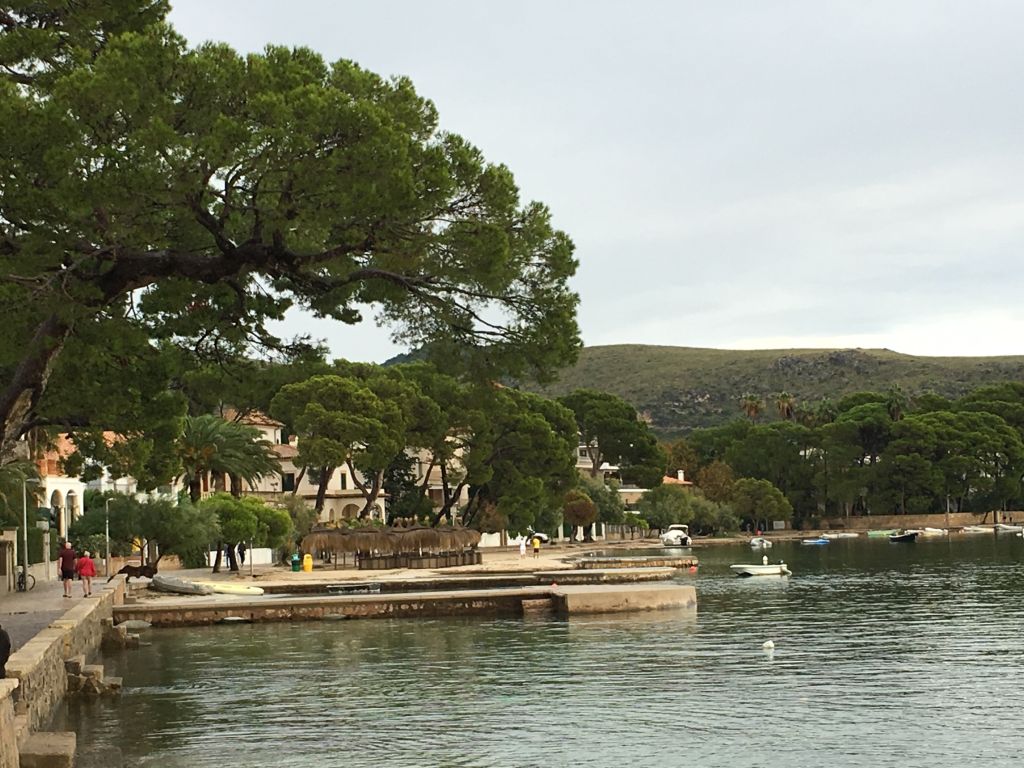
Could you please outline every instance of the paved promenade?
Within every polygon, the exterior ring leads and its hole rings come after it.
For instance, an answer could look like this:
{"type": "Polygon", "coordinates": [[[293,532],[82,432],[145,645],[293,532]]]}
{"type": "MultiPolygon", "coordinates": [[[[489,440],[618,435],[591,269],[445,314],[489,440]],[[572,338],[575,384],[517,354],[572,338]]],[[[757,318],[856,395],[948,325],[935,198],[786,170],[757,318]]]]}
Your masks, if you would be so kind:
{"type": "Polygon", "coordinates": [[[34,589],[24,593],[13,592],[0,596],[0,623],[10,636],[12,643],[12,651],[17,649],[75,604],[85,599],[81,595],[81,582],[74,582],[75,597],[71,600],[63,598],[63,587],[61,581],[48,581],[38,580],[34,589]]]}

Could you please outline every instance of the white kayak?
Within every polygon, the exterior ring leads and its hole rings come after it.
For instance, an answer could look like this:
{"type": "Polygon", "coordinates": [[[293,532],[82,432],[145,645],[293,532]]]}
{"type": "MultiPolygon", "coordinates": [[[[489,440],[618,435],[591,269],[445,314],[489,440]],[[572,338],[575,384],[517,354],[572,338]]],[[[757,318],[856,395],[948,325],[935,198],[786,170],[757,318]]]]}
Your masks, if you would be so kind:
{"type": "Polygon", "coordinates": [[[995,528],[997,532],[1011,532],[1015,533],[1024,531],[1024,526],[1020,525],[1016,525],[1000,523],[996,524],[995,528]]]}
{"type": "Polygon", "coordinates": [[[962,529],[962,533],[970,534],[989,533],[993,533],[993,526],[968,525],[962,529]]]}
{"type": "Polygon", "coordinates": [[[942,536],[947,535],[948,531],[946,529],[929,527],[926,527],[920,530],[920,535],[925,536],[942,536]]]}
{"type": "Polygon", "coordinates": [[[259,587],[249,585],[226,582],[208,581],[196,581],[195,584],[209,588],[213,593],[222,594],[248,596],[259,596],[264,594],[264,590],[259,587]]]}
{"type": "Polygon", "coordinates": [[[778,563],[776,564],[738,564],[730,565],[730,569],[739,576],[745,577],[756,576],[787,576],[792,574],[785,563],[778,563]]]}
{"type": "Polygon", "coordinates": [[[830,539],[831,540],[847,538],[855,538],[859,536],[859,534],[855,532],[827,532],[822,534],[822,538],[830,539]]]}

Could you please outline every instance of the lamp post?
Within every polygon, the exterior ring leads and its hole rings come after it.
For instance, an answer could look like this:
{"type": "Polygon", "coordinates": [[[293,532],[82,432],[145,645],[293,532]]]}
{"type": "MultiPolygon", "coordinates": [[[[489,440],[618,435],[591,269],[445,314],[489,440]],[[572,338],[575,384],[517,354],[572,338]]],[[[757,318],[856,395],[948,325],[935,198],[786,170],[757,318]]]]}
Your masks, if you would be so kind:
{"type": "Polygon", "coordinates": [[[105,576],[110,577],[110,549],[109,526],[109,497],[105,499],[105,540],[106,544],[105,561],[105,576]]]}
{"type": "Polygon", "coordinates": [[[22,478],[23,497],[23,553],[22,558],[24,575],[27,583],[28,567],[29,567],[28,556],[27,495],[27,484],[37,485],[40,480],[33,478],[22,478]]]}

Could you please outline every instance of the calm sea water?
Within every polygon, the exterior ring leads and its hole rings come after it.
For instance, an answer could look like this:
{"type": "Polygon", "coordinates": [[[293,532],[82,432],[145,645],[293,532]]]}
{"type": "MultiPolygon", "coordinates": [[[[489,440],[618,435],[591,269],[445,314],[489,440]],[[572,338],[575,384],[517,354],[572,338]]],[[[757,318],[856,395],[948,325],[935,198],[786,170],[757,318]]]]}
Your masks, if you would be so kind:
{"type": "Polygon", "coordinates": [[[698,611],[562,620],[383,620],[193,628],[147,632],[148,647],[107,659],[108,673],[125,677],[120,699],[70,702],[57,725],[78,731],[82,768],[93,766],[371,766],[587,766],[757,766],[787,768],[830,766],[1007,766],[1019,764],[1024,746],[1024,566],[1024,539],[986,535],[901,545],[861,538],[817,547],[778,544],[769,554],[792,565],[793,577],[740,579],[729,574],[728,563],[760,561],[745,545],[699,549],[700,573],[679,577],[698,586],[698,611]],[[776,645],[770,656],[761,645],[770,638],[776,645]]]}

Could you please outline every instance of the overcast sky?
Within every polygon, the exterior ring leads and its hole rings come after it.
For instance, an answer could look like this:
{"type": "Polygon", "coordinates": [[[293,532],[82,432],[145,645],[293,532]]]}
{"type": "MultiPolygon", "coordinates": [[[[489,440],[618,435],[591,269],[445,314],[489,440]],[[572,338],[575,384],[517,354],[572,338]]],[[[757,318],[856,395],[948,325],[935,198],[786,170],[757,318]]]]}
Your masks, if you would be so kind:
{"type": "MultiPolygon", "coordinates": [[[[573,284],[581,296],[580,323],[585,344],[639,343],[736,348],[884,347],[916,355],[1024,354],[1024,308],[1019,254],[1024,243],[1024,2],[919,0],[627,2],[538,0],[468,1],[173,0],[172,22],[190,41],[223,40],[246,52],[272,43],[313,47],[329,59],[349,58],[382,75],[405,74],[438,106],[443,128],[463,135],[515,173],[525,199],[543,200],[576,244],[580,268],[573,284]]],[[[397,351],[380,329],[322,324],[310,326],[339,356],[380,361],[397,351]]]]}

